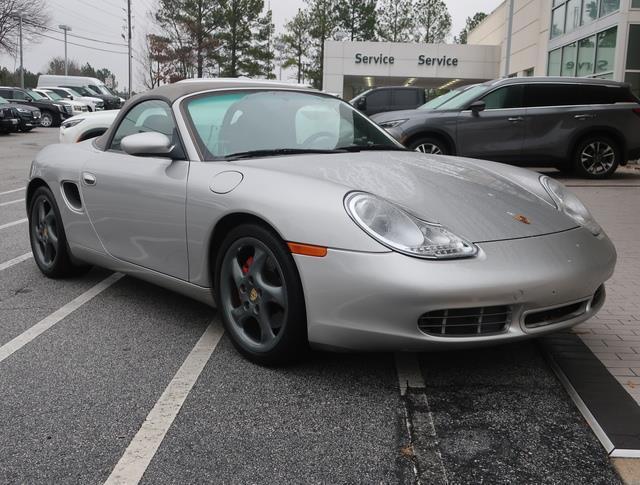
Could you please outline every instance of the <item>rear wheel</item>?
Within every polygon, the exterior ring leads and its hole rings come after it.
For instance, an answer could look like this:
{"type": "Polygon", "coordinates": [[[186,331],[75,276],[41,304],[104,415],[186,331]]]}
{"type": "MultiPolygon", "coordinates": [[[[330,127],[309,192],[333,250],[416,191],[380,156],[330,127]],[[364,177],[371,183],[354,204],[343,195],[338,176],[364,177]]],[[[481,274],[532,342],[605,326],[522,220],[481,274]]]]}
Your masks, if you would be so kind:
{"type": "Polygon", "coordinates": [[[35,261],[42,273],[51,278],[62,278],[79,274],[88,270],[89,266],[77,265],[72,262],[68,248],[66,237],[59,210],[52,193],[47,187],[39,187],[34,194],[29,205],[29,231],[31,247],[35,261]]]}
{"type": "Polygon", "coordinates": [[[423,153],[438,155],[447,155],[451,153],[451,152],[447,144],[442,140],[436,137],[424,137],[414,141],[409,144],[408,148],[423,153]]]}
{"type": "Polygon", "coordinates": [[[41,114],[41,118],[40,122],[41,126],[47,128],[53,126],[54,122],[53,114],[47,111],[43,111],[41,114]]]}
{"type": "Polygon", "coordinates": [[[234,345],[244,356],[261,365],[272,365],[283,364],[296,360],[307,348],[306,317],[302,287],[295,263],[285,243],[269,229],[256,224],[245,224],[232,229],[222,243],[216,259],[216,273],[215,295],[221,317],[234,345]]]}
{"type": "Polygon", "coordinates": [[[620,161],[621,153],[620,149],[615,141],[609,137],[601,135],[596,135],[586,138],[578,144],[574,157],[574,169],[577,174],[585,178],[598,179],[607,178],[611,176],[617,168],[620,161]]]}

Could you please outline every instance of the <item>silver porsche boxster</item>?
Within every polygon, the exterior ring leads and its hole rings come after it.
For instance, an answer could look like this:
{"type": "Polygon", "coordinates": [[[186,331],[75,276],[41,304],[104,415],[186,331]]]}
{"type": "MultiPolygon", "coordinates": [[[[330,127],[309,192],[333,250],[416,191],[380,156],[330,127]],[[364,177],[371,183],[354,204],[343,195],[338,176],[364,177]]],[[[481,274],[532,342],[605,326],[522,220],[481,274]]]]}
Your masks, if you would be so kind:
{"type": "Polygon", "coordinates": [[[595,315],[605,300],[604,283],[613,273],[616,257],[614,246],[579,199],[556,180],[530,171],[486,161],[423,154],[406,150],[362,114],[335,97],[303,87],[249,80],[195,80],[164,86],[135,97],[124,106],[111,128],[101,137],[81,143],[49,146],[40,152],[31,167],[27,195],[30,237],[35,261],[45,275],[56,278],[79,273],[93,264],[139,277],[217,307],[232,342],[244,355],[259,363],[274,364],[296,357],[309,346],[337,350],[415,351],[491,344],[532,337],[575,325],[595,315]]]}

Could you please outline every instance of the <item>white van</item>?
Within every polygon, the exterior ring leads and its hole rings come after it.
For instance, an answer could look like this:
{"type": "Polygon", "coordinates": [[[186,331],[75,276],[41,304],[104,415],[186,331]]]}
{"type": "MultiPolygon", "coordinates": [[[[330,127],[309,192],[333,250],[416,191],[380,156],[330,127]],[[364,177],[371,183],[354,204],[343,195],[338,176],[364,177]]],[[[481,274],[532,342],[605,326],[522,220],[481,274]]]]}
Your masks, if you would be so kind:
{"type": "Polygon", "coordinates": [[[38,87],[68,87],[66,88],[81,87],[89,91],[95,96],[103,100],[105,105],[105,109],[119,109],[124,102],[124,99],[120,98],[101,81],[97,78],[80,76],[48,75],[40,75],[38,78],[38,87]]]}

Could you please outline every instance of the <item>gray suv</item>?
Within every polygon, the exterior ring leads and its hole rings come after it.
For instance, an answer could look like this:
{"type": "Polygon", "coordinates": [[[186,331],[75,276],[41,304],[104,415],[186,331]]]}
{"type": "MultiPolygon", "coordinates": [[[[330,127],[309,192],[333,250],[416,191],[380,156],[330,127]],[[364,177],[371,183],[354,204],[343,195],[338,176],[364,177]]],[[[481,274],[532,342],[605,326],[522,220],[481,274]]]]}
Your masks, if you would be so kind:
{"type": "Polygon", "coordinates": [[[387,112],[372,116],[372,119],[408,148],[435,154],[451,154],[523,165],[554,166],[563,171],[572,171],[587,178],[604,178],[610,176],[618,166],[640,157],[640,102],[632,93],[628,84],[596,79],[558,77],[501,79],[472,86],[453,95],[447,94],[443,103],[431,102],[415,110],[387,112]]]}

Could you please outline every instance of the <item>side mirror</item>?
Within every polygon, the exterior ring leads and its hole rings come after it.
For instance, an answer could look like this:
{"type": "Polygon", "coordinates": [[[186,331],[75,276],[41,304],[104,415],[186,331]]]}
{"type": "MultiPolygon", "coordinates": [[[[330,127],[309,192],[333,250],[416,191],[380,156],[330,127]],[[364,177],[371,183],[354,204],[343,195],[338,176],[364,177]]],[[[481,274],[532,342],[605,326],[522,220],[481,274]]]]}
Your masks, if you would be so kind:
{"type": "Polygon", "coordinates": [[[469,109],[475,114],[485,110],[486,106],[485,102],[481,100],[477,100],[470,104],[468,108],[469,109]]]}
{"type": "Polygon", "coordinates": [[[121,147],[126,154],[137,156],[172,157],[175,146],[171,141],[169,137],[159,132],[145,132],[130,135],[125,137],[121,140],[121,147]]]}
{"type": "Polygon", "coordinates": [[[363,98],[359,98],[356,103],[356,108],[360,110],[361,111],[365,111],[367,106],[367,101],[365,97],[361,97],[363,98]]]}

